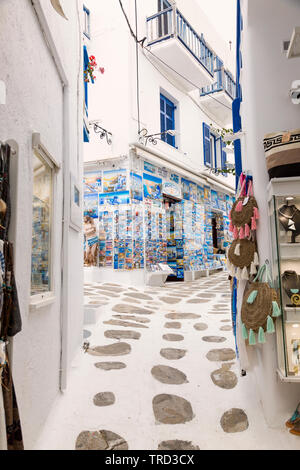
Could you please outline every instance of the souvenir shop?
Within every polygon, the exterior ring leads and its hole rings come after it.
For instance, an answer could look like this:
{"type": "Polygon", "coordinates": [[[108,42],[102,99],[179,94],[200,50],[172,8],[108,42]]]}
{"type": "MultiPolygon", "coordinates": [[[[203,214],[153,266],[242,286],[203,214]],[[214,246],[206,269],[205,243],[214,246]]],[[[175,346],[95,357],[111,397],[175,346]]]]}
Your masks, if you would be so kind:
{"type": "Polygon", "coordinates": [[[84,180],[84,196],[85,268],[100,268],[95,273],[94,280],[102,280],[100,271],[104,268],[114,270],[114,280],[117,272],[131,272],[139,270],[156,271],[166,264],[171,268],[169,280],[183,281],[187,272],[195,271],[208,273],[213,270],[222,268],[225,264],[225,249],[231,239],[228,215],[234,201],[233,196],[220,191],[208,185],[206,180],[191,174],[191,178],[182,175],[179,167],[177,172],[165,166],[156,164],[132,154],[129,158],[103,160],[86,164],[84,180]]]}

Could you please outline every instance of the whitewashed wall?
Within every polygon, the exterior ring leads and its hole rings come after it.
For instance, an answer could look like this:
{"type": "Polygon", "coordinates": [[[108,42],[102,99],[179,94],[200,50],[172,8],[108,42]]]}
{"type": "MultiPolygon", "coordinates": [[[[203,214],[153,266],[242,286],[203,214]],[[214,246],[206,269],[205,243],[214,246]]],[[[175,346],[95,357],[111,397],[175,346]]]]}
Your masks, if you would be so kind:
{"type": "MultiPolygon", "coordinates": [[[[299,59],[288,60],[282,50],[282,44],[284,40],[290,40],[293,29],[297,25],[300,14],[300,3],[296,0],[263,0],[242,0],[243,9],[244,29],[242,41],[243,66],[242,73],[242,86],[243,92],[242,115],[243,129],[246,133],[245,144],[245,151],[243,155],[243,165],[245,170],[251,170],[254,178],[255,195],[259,205],[261,216],[258,231],[258,243],[261,261],[270,258],[271,241],[268,229],[267,196],[266,188],[269,181],[265,163],[263,144],[263,137],[267,133],[299,128],[299,107],[292,104],[288,94],[293,80],[299,78],[300,64],[299,59]]],[[[254,349],[251,355],[251,373],[255,373],[258,388],[268,423],[273,426],[281,426],[284,421],[293,411],[299,401],[300,391],[300,385],[281,384],[276,376],[277,361],[276,356],[275,335],[268,338],[268,344],[254,349]]]]}
{"type": "MultiPolygon", "coordinates": [[[[95,85],[89,85],[89,120],[99,120],[102,126],[113,133],[113,145],[109,146],[91,131],[91,140],[89,144],[85,144],[84,159],[90,161],[112,156],[128,154],[128,144],[137,142],[138,135],[136,85],[136,51],[134,39],[130,36],[127,24],[122,14],[118,1],[104,0],[101,4],[96,0],[86,0],[85,5],[91,10],[91,40],[88,47],[91,54],[95,55],[99,65],[105,67],[105,75],[98,75],[95,85]]],[[[198,97],[200,93],[196,91],[190,96],[176,83],[165,76],[151,64],[140,49],[139,53],[140,69],[140,110],[141,126],[147,128],[150,134],[160,132],[160,89],[179,103],[175,118],[179,129],[176,143],[178,150],[161,141],[155,148],[177,161],[188,165],[199,171],[204,169],[203,160],[203,136],[202,123],[212,124],[217,127],[223,127],[206,113],[198,97]]],[[[205,38],[216,50],[225,61],[230,65],[229,47],[225,44],[193,0],[177,2],[179,8],[198,33],[205,32],[205,38]]],[[[146,34],[146,18],[157,12],[157,0],[152,0],[138,1],[138,37],[143,38],[146,34]]],[[[124,0],[123,4],[135,32],[135,18],[134,3],[124,0]]],[[[234,178],[230,176],[226,178],[220,176],[218,180],[234,186],[234,178]]],[[[178,70],[184,74],[178,63],[178,70]]]]}
{"type": "MultiPolygon", "coordinates": [[[[15,245],[15,268],[24,330],[14,339],[13,363],[14,377],[23,427],[25,445],[28,450],[32,447],[59,392],[61,344],[61,283],[63,267],[61,263],[62,241],[63,168],[58,174],[55,198],[54,248],[52,256],[56,297],[54,303],[35,312],[29,311],[29,303],[31,275],[32,211],[32,132],[39,132],[43,143],[56,160],[64,167],[69,158],[70,168],[80,182],[82,175],[82,153],[81,149],[82,135],[82,79],[77,4],[66,0],[61,1],[69,21],[62,19],[53,9],[48,0],[41,0],[42,11],[45,15],[69,83],[67,88],[69,99],[64,101],[64,91],[60,77],[43,35],[38,19],[31,2],[27,0],[5,0],[0,3],[0,78],[7,84],[7,105],[0,107],[0,141],[15,140],[19,147],[17,186],[11,188],[16,202],[12,211],[15,245]],[[66,134],[70,140],[69,155],[64,153],[66,134]],[[70,117],[67,125],[65,118],[67,113],[70,117]]],[[[65,316],[69,329],[64,352],[68,369],[74,355],[82,341],[82,242],[80,233],[69,230],[68,236],[70,253],[69,280],[70,301],[65,316]]]]}

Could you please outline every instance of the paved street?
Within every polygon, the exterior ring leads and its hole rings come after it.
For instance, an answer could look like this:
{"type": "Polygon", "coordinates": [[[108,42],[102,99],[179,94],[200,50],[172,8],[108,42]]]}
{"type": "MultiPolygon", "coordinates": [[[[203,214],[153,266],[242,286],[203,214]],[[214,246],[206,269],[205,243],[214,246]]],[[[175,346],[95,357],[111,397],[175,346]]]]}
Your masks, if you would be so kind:
{"type": "Polygon", "coordinates": [[[131,450],[184,449],[298,449],[298,438],[289,434],[287,430],[274,430],[267,428],[260,405],[256,399],[255,388],[249,377],[241,377],[236,357],[231,324],[229,284],[226,273],[219,273],[195,282],[167,284],[164,288],[150,288],[138,289],[110,283],[100,284],[86,284],[85,289],[85,303],[96,309],[101,306],[103,312],[97,325],[85,329],[85,338],[91,344],[87,353],[81,352],[74,364],[68,390],[55,404],[36,449],[127,449],[131,450]]]}

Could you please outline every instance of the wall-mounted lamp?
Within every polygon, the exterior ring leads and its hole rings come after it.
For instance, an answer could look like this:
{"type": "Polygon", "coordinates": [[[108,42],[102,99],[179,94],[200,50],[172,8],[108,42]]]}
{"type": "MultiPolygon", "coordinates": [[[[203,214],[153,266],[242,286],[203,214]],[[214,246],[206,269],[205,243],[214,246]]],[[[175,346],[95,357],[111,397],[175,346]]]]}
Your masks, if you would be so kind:
{"type": "Polygon", "coordinates": [[[106,138],[107,143],[108,145],[112,145],[112,133],[103,128],[98,124],[94,122],[95,123],[92,123],[95,134],[99,134],[100,139],[102,139],[106,138]]]}
{"type": "Polygon", "coordinates": [[[292,82],[290,93],[291,100],[293,104],[300,104],[300,80],[295,80],[297,81],[292,82]]]}
{"type": "Polygon", "coordinates": [[[174,137],[178,133],[174,130],[169,130],[159,133],[148,135],[148,130],[144,128],[139,133],[139,142],[146,146],[147,146],[148,142],[154,145],[157,145],[158,141],[159,140],[160,140],[162,136],[166,136],[167,134],[174,137]]]}

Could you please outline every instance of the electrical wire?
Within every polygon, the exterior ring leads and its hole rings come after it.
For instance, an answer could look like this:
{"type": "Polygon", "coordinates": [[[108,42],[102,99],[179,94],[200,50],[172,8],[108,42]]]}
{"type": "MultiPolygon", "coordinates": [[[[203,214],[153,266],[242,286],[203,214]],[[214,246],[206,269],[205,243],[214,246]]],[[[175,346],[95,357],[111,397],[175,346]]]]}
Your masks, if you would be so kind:
{"type": "MultiPolygon", "coordinates": [[[[179,76],[185,80],[194,87],[200,90],[200,87],[187,78],[179,72],[169,65],[164,61],[154,54],[149,48],[145,47],[143,48],[148,52],[154,57],[158,60],[164,65],[175,73],[179,76]]],[[[218,103],[225,107],[231,111],[232,111],[232,108],[226,105],[215,98],[211,95],[209,94],[206,96],[208,96],[214,100],[218,103]]]]}
{"type": "MultiPolygon", "coordinates": [[[[218,121],[215,116],[210,115],[209,110],[205,109],[196,101],[194,97],[193,97],[183,89],[179,90],[186,95],[200,110],[210,118],[212,122],[215,122],[218,126],[222,128],[223,124],[219,122],[218,121]]],[[[175,84],[168,76],[163,73],[161,67],[160,68],[152,61],[148,55],[144,54],[144,56],[158,72],[161,75],[170,83],[175,87],[178,88],[178,84],[175,84]]]]}
{"type": "MultiPolygon", "coordinates": [[[[140,40],[138,40],[137,35],[137,31],[136,34],[135,34],[132,28],[129,20],[124,8],[121,0],[119,0],[119,3],[122,11],[127,23],[129,29],[132,36],[136,42],[138,44],[139,44],[143,45],[146,38],[144,38],[140,40]]],[[[137,12],[137,5],[135,1],[135,6],[136,14],[137,12]]],[[[137,22],[137,14],[136,15],[136,24],[137,22]]]]}
{"type": "MultiPolygon", "coordinates": [[[[144,46],[144,41],[145,43],[146,38],[141,39],[143,40],[138,40],[137,35],[133,31],[131,26],[127,15],[122,4],[122,0],[119,0],[120,5],[128,26],[131,34],[137,44],[138,44],[144,49],[148,52],[154,57],[175,73],[194,87],[200,91],[200,87],[194,83],[175,69],[168,64],[157,56],[148,48],[144,46]]],[[[219,104],[225,107],[231,111],[232,111],[232,108],[230,107],[218,100],[210,94],[206,94],[208,96],[219,104]]]]}

